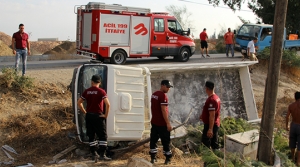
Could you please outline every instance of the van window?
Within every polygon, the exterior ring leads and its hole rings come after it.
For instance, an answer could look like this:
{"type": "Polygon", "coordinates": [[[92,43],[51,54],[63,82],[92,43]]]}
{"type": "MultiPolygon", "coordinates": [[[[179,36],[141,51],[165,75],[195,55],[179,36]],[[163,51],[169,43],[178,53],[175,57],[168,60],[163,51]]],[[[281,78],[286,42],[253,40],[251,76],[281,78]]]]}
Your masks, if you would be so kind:
{"type": "Polygon", "coordinates": [[[179,22],[175,20],[168,20],[168,28],[171,32],[179,34],[181,34],[183,30],[179,22]]]}
{"type": "Polygon", "coordinates": [[[155,18],[154,21],[154,31],[157,32],[164,32],[164,19],[160,18],[155,18]]]}
{"type": "Polygon", "coordinates": [[[266,36],[271,36],[272,34],[272,29],[270,28],[263,28],[261,34],[260,40],[263,41],[264,40],[266,36]]]}

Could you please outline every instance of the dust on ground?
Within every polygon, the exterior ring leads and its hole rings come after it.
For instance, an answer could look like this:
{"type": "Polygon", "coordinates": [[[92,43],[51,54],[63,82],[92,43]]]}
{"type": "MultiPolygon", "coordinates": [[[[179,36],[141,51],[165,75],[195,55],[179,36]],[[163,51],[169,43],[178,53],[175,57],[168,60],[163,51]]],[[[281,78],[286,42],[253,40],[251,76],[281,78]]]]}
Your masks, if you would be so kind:
{"type": "MultiPolygon", "coordinates": [[[[276,112],[275,121],[275,127],[278,128],[285,128],[285,117],[287,113],[288,105],[293,102],[294,102],[294,92],[299,91],[300,75],[300,68],[290,67],[282,65],[281,70],[279,81],[279,85],[278,89],[277,98],[276,112]]],[[[259,116],[260,118],[262,115],[263,107],[263,103],[265,87],[266,77],[267,79],[268,62],[266,61],[260,60],[259,64],[254,65],[254,74],[251,74],[251,80],[254,94],[257,108],[259,116]]]]}
{"type": "Polygon", "coordinates": [[[73,42],[67,41],[57,46],[52,49],[45,52],[44,54],[75,54],[76,52],[76,46],[75,42],[73,42]]]}
{"type": "MultiPolygon", "coordinates": [[[[53,52],[48,52],[51,51],[53,48],[55,53],[57,49],[55,49],[58,45],[61,50],[65,52],[62,53],[75,53],[75,42],[63,41],[30,41],[31,49],[31,54],[34,55],[41,55],[46,53],[49,54],[53,54],[53,52]]],[[[6,34],[2,32],[0,32],[0,56],[14,56],[14,54],[12,52],[11,46],[12,38],[11,36],[6,34]]]]}

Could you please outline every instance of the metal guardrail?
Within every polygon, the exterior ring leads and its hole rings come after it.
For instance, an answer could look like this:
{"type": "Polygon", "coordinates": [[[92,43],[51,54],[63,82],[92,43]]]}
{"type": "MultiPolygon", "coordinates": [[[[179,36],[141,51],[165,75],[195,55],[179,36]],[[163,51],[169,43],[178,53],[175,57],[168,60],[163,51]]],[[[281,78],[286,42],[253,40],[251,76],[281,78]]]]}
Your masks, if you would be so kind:
{"type": "MultiPolygon", "coordinates": [[[[50,59],[54,59],[51,56],[53,55],[30,55],[28,56],[27,57],[27,61],[45,61],[50,59]]],[[[0,62],[15,62],[15,56],[0,56],[0,62]]],[[[78,55],[74,54],[70,54],[70,56],[78,57],[78,55]]]]}
{"type": "MultiPolygon", "coordinates": [[[[49,56],[50,55],[29,55],[31,56],[27,56],[27,61],[41,61],[48,60],[49,56]]],[[[0,62],[14,62],[15,60],[15,56],[0,56],[0,62]]]]}

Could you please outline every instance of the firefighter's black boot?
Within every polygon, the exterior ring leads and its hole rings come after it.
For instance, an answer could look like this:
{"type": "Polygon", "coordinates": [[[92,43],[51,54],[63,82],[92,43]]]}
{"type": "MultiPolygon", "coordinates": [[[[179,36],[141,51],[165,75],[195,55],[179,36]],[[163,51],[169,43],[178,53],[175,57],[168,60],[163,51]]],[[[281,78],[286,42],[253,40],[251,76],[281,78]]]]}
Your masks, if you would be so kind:
{"type": "Polygon", "coordinates": [[[165,163],[163,164],[167,165],[171,163],[171,159],[172,155],[165,155],[166,159],[165,158],[165,163]]]}
{"type": "Polygon", "coordinates": [[[92,160],[95,161],[96,164],[98,162],[99,154],[98,156],[97,152],[92,152],[92,160]]]}
{"type": "Polygon", "coordinates": [[[151,161],[150,161],[153,165],[156,161],[157,163],[156,155],[157,154],[150,154],[151,156],[151,161]]]}
{"type": "Polygon", "coordinates": [[[150,161],[153,165],[156,161],[157,163],[156,154],[157,153],[151,153],[149,150],[149,153],[151,157],[151,161],[150,161]]]}
{"type": "Polygon", "coordinates": [[[106,147],[104,146],[99,146],[99,149],[97,151],[100,157],[99,156],[99,160],[100,160],[108,161],[113,160],[105,155],[106,149],[106,147]]]}
{"type": "Polygon", "coordinates": [[[91,155],[93,156],[90,158],[96,162],[98,161],[99,156],[96,151],[97,149],[97,147],[95,146],[90,146],[91,155]]]}

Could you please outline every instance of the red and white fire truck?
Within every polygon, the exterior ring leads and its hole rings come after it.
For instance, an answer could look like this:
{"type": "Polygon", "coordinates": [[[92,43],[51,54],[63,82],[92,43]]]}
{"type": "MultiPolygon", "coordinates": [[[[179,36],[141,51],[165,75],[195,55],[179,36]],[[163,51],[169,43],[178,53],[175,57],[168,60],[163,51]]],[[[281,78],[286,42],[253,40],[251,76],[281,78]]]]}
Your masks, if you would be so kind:
{"type": "Polygon", "coordinates": [[[96,2],[89,2],[87,5],[75,6],[74,11],[77,15],[77,29],[76,42],[77,54],[90,57],[94,60],[103,62],[107,60],[114,64],[124,64],[127,58],[156,57],[163,59],[168,56],[171,56],[178,61],[185,62],[195,53],[195,42],[189,37],[190,33],[190,30],[184,31],[179,23],[174,16],[171,16],[166,13],[151,13],[150,9],[133,7],[122,6],[118,4],[109,5],[104,3],[96,2]]]}

